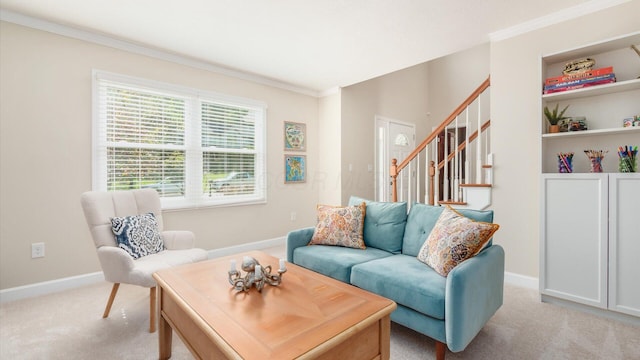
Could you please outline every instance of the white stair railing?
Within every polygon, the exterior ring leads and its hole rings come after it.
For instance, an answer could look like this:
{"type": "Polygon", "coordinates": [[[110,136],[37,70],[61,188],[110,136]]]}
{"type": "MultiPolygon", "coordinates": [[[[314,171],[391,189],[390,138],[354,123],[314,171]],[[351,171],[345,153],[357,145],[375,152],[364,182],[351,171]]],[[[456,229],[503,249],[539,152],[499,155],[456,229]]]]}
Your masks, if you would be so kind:
{"type": "Polygon", "coordinates": [[[492,180],[491,166],[493,161],[490,150],[490,123],[488,119],[490,78],[487,78],[482,84],[405,159],[398,164],[397,160],[393,159],[390,172],[393,189],[392,201],[407,201],[409,205],[415,201],[424,198],[424,202],[431,204],[448,202],[457,204],[465,202],[466,187],[486,183],[491,184],[492,180]],[[396,183],[400,171],[408,171],[409,175],[406,181],[400,176],[400,184],[396,183]],[[473,179],[474,184],[467,183],[468,179],[473,179]],[[477,121],[470,121],[474,117],[477,121]]]}

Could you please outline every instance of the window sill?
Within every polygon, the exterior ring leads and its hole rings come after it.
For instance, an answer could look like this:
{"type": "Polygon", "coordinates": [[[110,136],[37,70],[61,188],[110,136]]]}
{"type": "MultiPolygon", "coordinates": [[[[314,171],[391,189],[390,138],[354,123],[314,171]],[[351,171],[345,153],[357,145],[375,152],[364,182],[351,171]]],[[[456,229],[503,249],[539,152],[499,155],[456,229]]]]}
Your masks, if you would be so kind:
{"type": "Polygon", "coordinates": [[[179,199],[161,199],[162,210],[167,212],[195,210],[199,209],[208,208],[233,207],[238,206],[259,205],[267,203],[266,198],[262,197],[252,197],[242,198],[229,196],[228,200],[220,201],[208,201],[208,199],[203,199],[196,201],[187,200],[183,198],[179,199]]]}

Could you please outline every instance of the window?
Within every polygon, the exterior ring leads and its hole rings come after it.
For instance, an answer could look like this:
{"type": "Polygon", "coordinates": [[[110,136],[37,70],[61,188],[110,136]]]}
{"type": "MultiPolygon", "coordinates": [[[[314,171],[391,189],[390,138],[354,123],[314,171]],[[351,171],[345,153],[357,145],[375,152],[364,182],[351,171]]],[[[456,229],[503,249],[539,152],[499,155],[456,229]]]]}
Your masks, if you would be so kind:
{"type": "Polygon", "coordinates": [[[93,173],[94,189],[104,191],[150,188],[157,190],[161,197],[163,208],[175,208],[265,202],[265,127],[266,105],[255,101],[227,97],[217,94],[98,71],[94,71],[94,168],[93,173]]]}

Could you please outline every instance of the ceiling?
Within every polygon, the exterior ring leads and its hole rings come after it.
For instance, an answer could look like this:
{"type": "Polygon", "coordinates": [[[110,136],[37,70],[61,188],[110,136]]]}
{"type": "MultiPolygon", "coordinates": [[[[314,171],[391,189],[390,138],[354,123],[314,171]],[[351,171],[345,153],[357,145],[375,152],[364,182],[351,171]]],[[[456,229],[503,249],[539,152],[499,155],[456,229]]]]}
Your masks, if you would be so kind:
{"type": "Polygon", "coordinates": [[[221,67],[319,93],[328,89],[350,85],[478,45],[489,41],[489,34],[560,15],[576,14],[618,4],[624,0],[344,0],[77,0],[0,0],[0,6],[5,13],[19,14],[92,32],[221,67]]]}

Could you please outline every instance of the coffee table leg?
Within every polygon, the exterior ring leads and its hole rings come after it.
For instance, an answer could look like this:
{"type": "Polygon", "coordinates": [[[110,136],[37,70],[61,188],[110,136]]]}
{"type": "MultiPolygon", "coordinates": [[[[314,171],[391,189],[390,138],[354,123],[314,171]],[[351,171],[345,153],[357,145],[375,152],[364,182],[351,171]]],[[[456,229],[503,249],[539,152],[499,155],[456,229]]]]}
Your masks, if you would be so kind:
{"type": "Polygon", "coordinates": [[[386,360],[390,359],[390,317],[391,316],[387,315],[380,320],[380,351],[382,360],[386,360]]]}
{"type": "Polygon", "coordinates": [[[163,311],[162,302],[162,287],[158,286],[158,311],[159,327],[158,331],[159,339],[159,359],[164,360],[171,358],[172,338],[172,329],[170,325],[162,315],[162,309],[163,311]]]}

